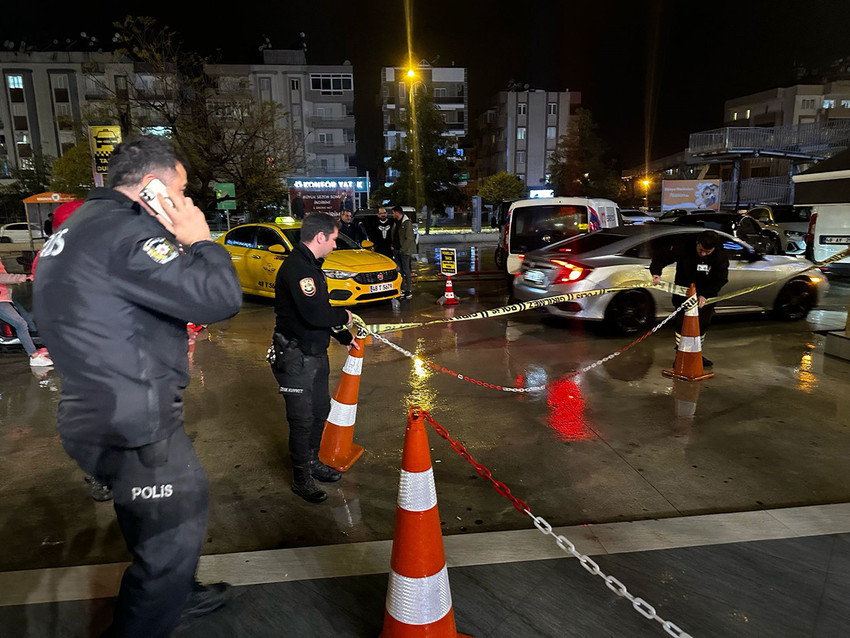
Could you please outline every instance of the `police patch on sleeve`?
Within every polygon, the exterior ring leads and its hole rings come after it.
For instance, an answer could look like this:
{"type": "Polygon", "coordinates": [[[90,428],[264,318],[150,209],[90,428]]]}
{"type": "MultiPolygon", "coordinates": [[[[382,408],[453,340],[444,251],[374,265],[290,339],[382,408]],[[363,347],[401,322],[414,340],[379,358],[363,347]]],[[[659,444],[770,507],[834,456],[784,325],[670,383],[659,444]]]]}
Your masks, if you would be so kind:
{"type": "Polygon", "coordinates": [[[313,296],[316,291],[316,287],[313,278],[309,278],[304,278],[299,281],[299,285],[303,293],[307,296],[313,296]]]}
{"type": "Polygon", "coordinates": [[[153,261],[159,264],[166,264],[179,256],[179,251],[177,247],[166,238],[162,237],[147,239],[142,247],[143,252],[149,256],[153,261]]]}

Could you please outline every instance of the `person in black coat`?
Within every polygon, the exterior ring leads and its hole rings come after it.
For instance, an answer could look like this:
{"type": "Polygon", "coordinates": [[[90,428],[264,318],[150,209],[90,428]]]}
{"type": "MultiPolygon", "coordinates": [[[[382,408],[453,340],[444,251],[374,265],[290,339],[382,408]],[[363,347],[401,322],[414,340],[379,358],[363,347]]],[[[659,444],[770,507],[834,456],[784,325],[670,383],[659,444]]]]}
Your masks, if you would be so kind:
{"type": "Polygon", "coordinates": [[[334,250],[339,232],[338,221],[325,213],[312,213],[305,218],[301,228],[300,242],[278,270],[275,286],[275,309],[276,319],[270,363],[286,405],[286,417],[289,424],[289,448],[293,471],[292,491],[308,502],[319,503],[328,497],[314,481],[333,482],[341,479],[341,474],[319,460],[318,454],[325,422],[330,411],[328,348],[331,336],[350,349],[358,346],[345,326],[351,323],[352,315],[348,310],[330,305],[327,282],[322,266],[325,257],[334,250]]]}
{"type": "MultiPolygon", "coordinates": [[[[656,254],[651,261],[650,270],[653,284],[660,284],[663,267],[676,262],[675,284],[686,288],[695,283],[698,298],[700,333],[703,342],[714,313],[714,306],[705,304],[707,299],[718,295],[720,290],[728,281],[729,260],[719,235],[713,231],[707,230],[697,234],[693,240],[689,235],[684,242],[676,242],[676,237],[671,238],[671,242],[656,254]]],[[[678,348],[685,312],[679,312],[675,318],[676,344],[678,348]]],[[[673,294],[673,304],[676,309],[685,302],[686,297],[673,294]]],[[[703,356],[703,365],[708,367],[714,364],[703,356]]]]}

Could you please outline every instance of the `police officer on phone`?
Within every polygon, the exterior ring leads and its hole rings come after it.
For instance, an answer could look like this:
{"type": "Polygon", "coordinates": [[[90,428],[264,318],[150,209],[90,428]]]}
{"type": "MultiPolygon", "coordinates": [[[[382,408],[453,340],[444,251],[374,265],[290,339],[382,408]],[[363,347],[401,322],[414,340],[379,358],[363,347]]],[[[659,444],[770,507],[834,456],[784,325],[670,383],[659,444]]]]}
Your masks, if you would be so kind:
{"type": "Polygon", "coordinates": [[[293,471],[292,491],[308,502],[318,503],[327,499],[327,495],[314,481],[337,482],[342,475],[319,460],[318,454],[325,421],[330,411],[328,346],[331,336],[350,349],[358,347],[351,334],[344,326],[351,322],[350,311],[330,305],[327,283],[322,267],[323,259],[334,250],[339,232],[339,222],[325,213],[313,213],[306,216],[302,224],[299,244],[278,270],[275,287],[276,325],[269,357],[273,372],[285,401],[287,420],[289,424],[289,448],[293,471]]]}
{"type": "Polygon", "coordinates": [[[33,290],[39,329],[63,378],[57,428],[65,450],[87,474],[112,487],[116,516],[133,561],[124,573],[109,636],[144,637],[169,636],[182,617],[202,615],[223,606],[229,593],[225,582],[203,587],[194,577],[206,530],[208,488],[206,475],[185,431],[182,394],[189,381],[186,324],[217,322],[237,314],[241,304],[241,287],[225,248],[213,242],[203,214],[183,193],[188,176],[168,140],[147,135],[118,145],[109,162],[110,188],[95,188],[81,208],[44,243],[33,290]],[[142,197],[142,191],[158,191],[151,200],[142,197]]]}

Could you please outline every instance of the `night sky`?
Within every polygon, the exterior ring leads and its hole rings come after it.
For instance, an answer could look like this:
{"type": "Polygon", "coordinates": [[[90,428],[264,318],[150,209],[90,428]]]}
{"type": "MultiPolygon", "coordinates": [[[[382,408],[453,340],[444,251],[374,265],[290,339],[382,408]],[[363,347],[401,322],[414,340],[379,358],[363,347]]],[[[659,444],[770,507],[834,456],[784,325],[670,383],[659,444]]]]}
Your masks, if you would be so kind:
{"type": "MultiPolygon", "coordinates": [[[[822,70],[833,60],[850,55],[850,2],[846,0],[773,0],[694,2],[651,0],[644,2],[528,0],[511,5],[504,2],[413,0],[413,47],[416,58],[468,67],[471,120],[512,80],[538,89],[581,91],[583,106],[590,110],[614,158],[623,168],[642,164],[647,147],[651,160],[686,148],[689,133],[722,126],[724,100],[796,82],[795,65],[822,70]]],[[[53,40],[77,39],[82,50],[81,30],[98,37],[108,49],[113,31],[111,23],[128,15],[150,15],[183,35],[188,47],[226,62],[260,62],[259,47],[267,36],[274,48],[296,48],[300,32],[306,33],[308,63],[337,65],[348,59],[354,65],[359,166],[375,173],[380,157],[381,138],[379,96],[380,67],[403,63],[407,55],[403,0],[303,0],[296,2],[241,0],[222,12],[190,2],[191,10],[177,11],[178,2],[120,2],[120,11],[100,2],[20,2],[3,9],[0,40],[25,41],[39,49],[55,46],[53,40]]]]}

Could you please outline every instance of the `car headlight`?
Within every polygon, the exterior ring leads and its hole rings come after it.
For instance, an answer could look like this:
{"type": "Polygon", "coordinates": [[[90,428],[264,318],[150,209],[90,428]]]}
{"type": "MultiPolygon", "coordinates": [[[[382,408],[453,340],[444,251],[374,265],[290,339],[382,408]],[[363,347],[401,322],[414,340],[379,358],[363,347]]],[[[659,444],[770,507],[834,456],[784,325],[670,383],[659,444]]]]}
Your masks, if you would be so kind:
{"type": "Polygon", "coordinates": [[[330,278],[335,279],[347,279],[355,277],[359,273],[349,271],[337,270],[324,270],[325,275],[330,278]]]}

